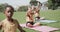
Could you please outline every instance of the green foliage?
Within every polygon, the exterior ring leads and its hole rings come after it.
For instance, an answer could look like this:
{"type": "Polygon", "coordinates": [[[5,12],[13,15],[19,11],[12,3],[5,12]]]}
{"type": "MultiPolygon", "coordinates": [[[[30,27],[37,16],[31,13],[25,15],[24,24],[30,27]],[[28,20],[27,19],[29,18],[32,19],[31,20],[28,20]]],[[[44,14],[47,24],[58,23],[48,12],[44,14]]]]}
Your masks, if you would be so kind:
{"type": "Polygon", "coordinates": [[[58,8],[59,5],[60,7],[60,0],[48,0],[48,7],[49,9],[53,9],[54,10],[58,8]]]}
{"type": "Polygon", "coordinates": [[[18,11],[27,11],[28,7],[29,6],[20,6],[18,9],[18,11]]]}
{"type": "Polygon", "coordinates": [[[31,0],[30,3],[30,5],[35,5],[36,6],[38,1],[36,0],[31,0]]]}
{"type": "MultiPolygon", "coordinates": [[[[6,3],[3,4],[0,4],[0,12],[4,12],[5,8],[10,5],[6,3]]],[[[14,10],[14,12],[15,12],[15,11],[14,10]]]]}
{"type": "Polygon", "coordinates": [[[50,9],[52,5],[52,1],[50,0],[48,0],[48,8],[50,9]]]}
{"type": "Polygon", "coordinates": [[[0,12],[3,12],[6,6],[4,4],[0,4],[0,12]]]}

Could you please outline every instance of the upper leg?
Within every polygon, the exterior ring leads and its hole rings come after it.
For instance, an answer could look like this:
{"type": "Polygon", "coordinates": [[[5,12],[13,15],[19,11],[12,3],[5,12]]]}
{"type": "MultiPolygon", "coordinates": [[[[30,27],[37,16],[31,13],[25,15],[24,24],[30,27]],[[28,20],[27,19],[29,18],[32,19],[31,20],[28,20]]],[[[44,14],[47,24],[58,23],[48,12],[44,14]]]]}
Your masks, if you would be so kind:
{"type": "Polygon", "coordinates": [[[31,27],[32,27],[34,23],[32,22],[28,22],[27,21],[26,26],[31,27]]]}
{"type": "Polygon", "coordinates": [[[38,22],[33,25],[35,26],[40,26],[40,22],[38,22]]]}

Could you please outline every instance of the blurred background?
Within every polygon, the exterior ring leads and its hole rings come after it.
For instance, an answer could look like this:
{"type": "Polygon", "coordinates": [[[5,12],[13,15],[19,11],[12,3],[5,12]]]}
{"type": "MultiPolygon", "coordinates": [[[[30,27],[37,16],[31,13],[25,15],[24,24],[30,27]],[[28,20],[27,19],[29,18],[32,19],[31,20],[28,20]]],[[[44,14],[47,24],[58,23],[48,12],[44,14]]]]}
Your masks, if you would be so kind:
{"type": "MultiPolygon", "coordinates": [[[[0,0],[0,21],[2,21],[5,17],[3,13],[6,7],[6,6],[10,5],[14,7],[15,11],[13,17],[14,18],[18,20],[19,22],[19,23],[23,24],[21,23],[26,23],[26,19],[25,21],[26,17],[26,12],[28,8],[29,5],[30,7],[30,2],[35,2],[35,3],[38,1],[43,5],[39,8],[41,8],[40,11],[40,17],[45,17],[45,19],[49,20],[53,20],[58,22],[50,23],[44,23],[46,24],[42,23],[42,24],[48,26],[59,28],[60,28],[60,0],[0,0]]],[[[25,28],[22,28],[27,32],[39,32],[37,31],[25,28]]],[[[60,32],[60,30],[56,31],[53,32],[60,32]]],[[[16,31],[18,32],[18,30],[16,31]]],[[[38,4],[36,4],[36,5],[37,5],[38,4]]]]}

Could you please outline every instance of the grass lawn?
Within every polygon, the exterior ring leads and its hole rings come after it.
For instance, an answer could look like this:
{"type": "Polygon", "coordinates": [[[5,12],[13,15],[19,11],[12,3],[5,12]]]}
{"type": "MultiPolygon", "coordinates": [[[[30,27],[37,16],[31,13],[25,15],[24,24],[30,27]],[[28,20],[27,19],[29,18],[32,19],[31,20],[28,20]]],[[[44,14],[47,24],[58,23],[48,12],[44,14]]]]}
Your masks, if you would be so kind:
{"type": "MultiPolygon", "coordinates": [[[[45,17],[45,19],[52,20],[56,20],[57,22],[56,23],[52,23],[46,24],[48,26],[60,28],[60,24],[59,26],[60,22],[60,11],[58,10],[49,10],[47,11],[40,11],[40,15],[41,17],[45,17]]],[[[26,14],[25,16],[26,12],[14,12],[13,18],[17,19],[19,22],[20,23],[22,23],[20,24],[27,22],[25,20],[26,14]]],[[[27,32],[37,32],[39,31],[31,30],[26,28],[22,28],[27,32]]],[[[4,14],[0,12],[0,21],[4,19],[5,18],[4,14]]],[[[60,31],[54,31],[56,32],[60,32],[60,31]]],[[[18,32],[18,30],[16,31],[18,32]]],[[[43,25],[44,25],[44,24],[43,23],[43,25]]]]}

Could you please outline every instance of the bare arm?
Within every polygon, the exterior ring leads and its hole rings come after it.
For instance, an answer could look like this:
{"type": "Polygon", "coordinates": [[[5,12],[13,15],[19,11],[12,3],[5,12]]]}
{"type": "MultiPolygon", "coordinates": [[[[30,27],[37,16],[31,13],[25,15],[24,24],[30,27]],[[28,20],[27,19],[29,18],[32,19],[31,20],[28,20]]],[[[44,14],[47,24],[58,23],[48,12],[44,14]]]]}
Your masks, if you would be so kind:
{"type": "Polygon", "coordinates": [[[18,25],[18,29],[22,32],[25,32],[20,25],[18,25]]]}
{"type": "Polygon", "coordinates": [[[18,28],[21,32],[25,32],[19,24],[17,21],[18,27],[18,28]]]}
{"type": "Polygon", "coordinates": [[[2,27],[2,22],[0,22],[0,30],[2,27]]]}
{"type": "Polygon", "coordinates": [[[33,20],[32,17],[32,16],[29,12],[28,14],[30,19],[33,20]]]}

